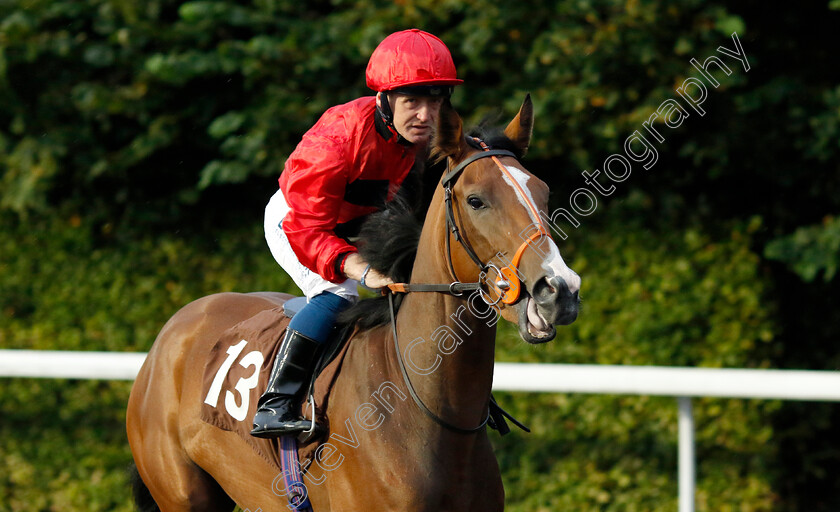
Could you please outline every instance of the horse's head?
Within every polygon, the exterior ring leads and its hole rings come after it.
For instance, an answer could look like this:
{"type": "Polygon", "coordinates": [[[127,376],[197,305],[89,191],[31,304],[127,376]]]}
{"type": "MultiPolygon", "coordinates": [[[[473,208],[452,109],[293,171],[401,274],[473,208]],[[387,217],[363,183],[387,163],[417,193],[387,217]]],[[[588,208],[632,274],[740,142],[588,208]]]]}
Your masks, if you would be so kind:
{"type": "Polygon", "coordinates": [[[579,307],[580,277],[566,265],[540,214],[547,212],[549,191],[545,183],[525,169],[520,160],[529,146],[533,125],[533,107],[528,95],[516,116],[504,130],[484,141],[464,136],[461,118],[447,103],[441,111],[433,152],[440,158],[447,158],[449,166],[442,182],[446,197],[447,220],[452,277],[463,282],[479,280],[483,282],[483,299],[498,308],[505,319],[518,324],[521,337],[530,344],[550,341],[556,334],[555,325],[568,325],[576,319],[579,307]],[[496,153],[497,148],[510,151],[496,153]]]}

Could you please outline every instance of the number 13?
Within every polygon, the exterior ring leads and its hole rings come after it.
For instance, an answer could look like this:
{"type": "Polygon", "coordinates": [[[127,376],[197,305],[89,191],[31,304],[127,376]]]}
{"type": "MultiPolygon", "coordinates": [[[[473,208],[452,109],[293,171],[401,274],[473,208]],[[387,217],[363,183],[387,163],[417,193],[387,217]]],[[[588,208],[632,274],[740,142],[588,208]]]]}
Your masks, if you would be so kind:
{"type": "MultiPolygon", "coordinates": [[[[236,404],[237,400],[235,394],[229,390],[225,393],[225,408],[232,417],[239,421],[243,421],[246,417],[249,405],[250,392],[258,383],[260,369],[264,360],[263,354],[256,350],[247,354],[239,361],[239,365],[246,369],[251,366],[256,367],[249,377],[240,378],[234,388],[240,394],[240,405],[236,404]]],[[[223,383],[234,362],[244,349],[248,341],[242,340],[237,344],[232,346],[227,349],[228,356],[218,370],[204,402],[213,407],[217,406],[223,383]]]]}

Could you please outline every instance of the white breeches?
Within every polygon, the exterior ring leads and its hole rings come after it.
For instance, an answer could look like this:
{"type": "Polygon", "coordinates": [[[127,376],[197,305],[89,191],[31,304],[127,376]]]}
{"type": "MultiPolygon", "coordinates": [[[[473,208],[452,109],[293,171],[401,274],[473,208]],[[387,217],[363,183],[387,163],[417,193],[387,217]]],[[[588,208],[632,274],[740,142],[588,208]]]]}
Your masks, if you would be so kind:
{"type": "Polygon", "coordinates": [[[339,284],[328,281],[315,272],[303,265],[295,254],[282,228],[282,222],[290,209],[286,202],[281,190],[277,190],[266,206],[264,222],[265,237],[273,257],[290,276],[305,295],[309,299],[325,291],[333,293],[343,298],[354,302],[358,296],[357,286],[359,281],[348,279],[339,284]]]}

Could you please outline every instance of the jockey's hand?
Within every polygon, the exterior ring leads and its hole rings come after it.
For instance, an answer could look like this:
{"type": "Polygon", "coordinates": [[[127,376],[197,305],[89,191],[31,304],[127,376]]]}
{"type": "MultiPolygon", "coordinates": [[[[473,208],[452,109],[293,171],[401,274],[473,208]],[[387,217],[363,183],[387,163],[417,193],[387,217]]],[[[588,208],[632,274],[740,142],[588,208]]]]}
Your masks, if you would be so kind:
{"type": "MultiPolygon", "coordinates": [[[[358,253],[351,253],[344,262],[344,272],[347,277],[361,282],[362,275],[368,264],[358,253]]],[[[365,285],[369,288],[378,289],[395,282],[392,279],[371,268],[365,276],[365,285]]]]}

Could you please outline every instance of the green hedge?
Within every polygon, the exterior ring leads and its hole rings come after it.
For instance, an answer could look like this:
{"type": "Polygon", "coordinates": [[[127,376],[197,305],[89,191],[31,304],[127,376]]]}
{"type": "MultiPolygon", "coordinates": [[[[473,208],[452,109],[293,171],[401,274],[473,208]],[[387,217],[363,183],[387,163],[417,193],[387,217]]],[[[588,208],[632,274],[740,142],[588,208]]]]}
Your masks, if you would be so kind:
{"type": "Polygon", "coordinates": [[[840,153],[837,81],[825,69],[833,61],[832,44],[837,14],[819,2],[768,16],[762,3],[689,0],[665,3],[606,0],[514,2],[464,1],[376,2],[206,1],[152,0],[136,4],[113,0],[31,0],[2,3],[0,16],[0,161],[5,168],[0,183],[0,208],[24,214],[70,200],[86,214],[129,224],[187,216],[190,206],[217,186],[278,176],[284,160],[306,129],[328,107],[371,92],[364,85],[364,67],[374,46],[391,31],[418,25],[441,36],[450,46],[466,84],[457,91],[453,103],[474,121],[500,108],[511,114],[527,91],[533,94],[537,120],[531,158],[544,167],[564,170],[549,179],[556,185],[581,184],[580,170],[597,168],[666,99],[677,97],[675,90],[686,77],[698,75],[688,61],[715,55],[718,46],[732,47],[731,34],[737,31],[751,65],[749,73],[731,58],[724,58],[734,71],[709,92],[704,119],[694,114],[659,147],[660,162],[647,178],[640,172],[620,190],[642,186],[656,197],[680,192],[689,204],[743,217],[755,212],[779,217],[779,228],[810,224],[840,208],[840,200],[824,191],[837,188],[837,173],[827,172],[840,153]],[[759,184],[769,193],[786,195],[790,202],[771,204],[743,191],[745,183],[759,184]]]}
{"type": "MultiPolygon", "coordinates": [[[[750,249],[751,233],[760,228],[760,222],[729,226],[729,237],[715,240],[700,225],[678,230],[664,224],[654,230],[640,228],[629,221],[619,204],[608,212],[608,221],[584,233],[561,248],[583,280],[581,317],[573,324],[559,329],[556,340],[534,348],[519,341],[513,326],[504,325],[499,337],[500,360],[564,363],[726,367],[769,367],[768,355],[777,343],[769,284],[760,271],[759,259],[750,249]]],[[[535,431],[530,435],[516,434],[496,441],[512,511],[598,510],[603,511],[674,511],[677,506],[677,400],[661,397],[507,394],[498,398],[535,431]]],[[[771,401],[695,399],[698,476],[697,510],[713,511],[734,510],[750,511],[778,510],[772,417],[781,404],[771,401]]]]}

